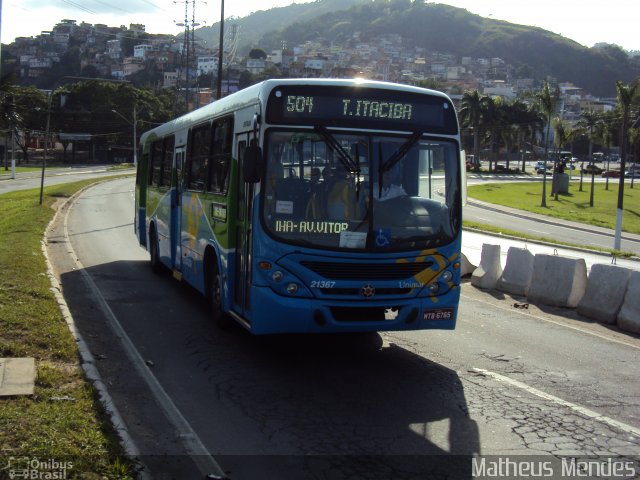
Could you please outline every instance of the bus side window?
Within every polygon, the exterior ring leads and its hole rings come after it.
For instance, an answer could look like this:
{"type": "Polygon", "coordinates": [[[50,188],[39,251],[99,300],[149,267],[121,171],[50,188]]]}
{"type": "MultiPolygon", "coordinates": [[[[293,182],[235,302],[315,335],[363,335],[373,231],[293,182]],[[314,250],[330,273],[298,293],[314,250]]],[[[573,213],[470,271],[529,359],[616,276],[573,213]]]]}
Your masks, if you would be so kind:
{"type": "Polygon", "coordinates": [[[173,159],[174,147],[174,136],[169,136],[164,139],[163,144],[162,167],[161,180],[161,186],[171,186],[171,176],[173,159]]]}
{"type": "Polygon", "coordinates": [[[211,155],[211,128],[209,124],[205,124],[191,130],[190,137],[190,145],[188,153],[188,163],[189,167],[187,188],[193,190],[204,191],[206,186],[211,155]]]}
{"type": "Polygon", "coordinates": [[[210,191],[222,194],[226,193],[228,186],[228,176],[231,159],[233,135],[233,117],[229,117],[215,121],[214,126],[212,150],[212,159],[210,191]]]}
{"type": "Polygon", "coordinates": [[[155,186],[159,186],[161,181],[162,169],[162,159],[163,161],[162,152],[162,140],[157,140],[152,143],[151,150],[151,157],[150,168],[151,166],[150,184],[155,186]]]}

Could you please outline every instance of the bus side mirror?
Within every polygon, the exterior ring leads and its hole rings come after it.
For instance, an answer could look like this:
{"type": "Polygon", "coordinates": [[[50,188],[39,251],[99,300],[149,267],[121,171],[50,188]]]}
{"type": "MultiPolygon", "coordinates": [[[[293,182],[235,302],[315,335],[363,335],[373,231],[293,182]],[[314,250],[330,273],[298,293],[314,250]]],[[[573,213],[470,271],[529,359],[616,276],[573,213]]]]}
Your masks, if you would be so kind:
{"type": "Polygon", "coordinates": [[[242,173],[244,182],[249,183],[257,183],[261,180],[262,166],[262,152],[260,148],[256,146],[250,146],[245,149],[243,164],[243,169],[242,173]]]}

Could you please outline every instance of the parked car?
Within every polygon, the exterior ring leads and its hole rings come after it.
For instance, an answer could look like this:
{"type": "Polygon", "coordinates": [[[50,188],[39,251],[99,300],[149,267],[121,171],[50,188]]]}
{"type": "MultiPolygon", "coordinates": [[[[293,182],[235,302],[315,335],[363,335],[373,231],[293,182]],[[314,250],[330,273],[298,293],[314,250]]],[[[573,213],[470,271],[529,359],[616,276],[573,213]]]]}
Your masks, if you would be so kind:
{"type": "Polygon", "coordinates": [[[633,170],[629,170],[625,171],[625,177],[630,178],[640,178],[640,169],[635,169],[633,170]]]}
{"type": "Polygon", "coordinates": [[[603,170],[603,169],[593,164],[589,164],[583,168],[582,172],[586,174],[593,174],[598,175],[602,174],[603,170]]]}
{"type": "Polygon", "coordinates": [[[546,169],[546,174],[549,175],[550,175],[553,173],[553,169],[552,168],[541,166],[543,167],[540,167],[536,168],[536,173],[539,174],[544,174],[546,169]]]}
{"type": "Polygon", "coordinates": [[[602,177],[604,178],[608,177],[613,178],[619,178],[620,176],[620,171],[618,170],[608,170],[602,172],[602,177]]]}
{"type": "Polygon", "coordinates": [[[551,163],[546,163],[546,165],[544,161],[538,161],[535,166],[536,171],[539,169],[544,168],[551,169],[553,168],[553,164],[551,163]]]}

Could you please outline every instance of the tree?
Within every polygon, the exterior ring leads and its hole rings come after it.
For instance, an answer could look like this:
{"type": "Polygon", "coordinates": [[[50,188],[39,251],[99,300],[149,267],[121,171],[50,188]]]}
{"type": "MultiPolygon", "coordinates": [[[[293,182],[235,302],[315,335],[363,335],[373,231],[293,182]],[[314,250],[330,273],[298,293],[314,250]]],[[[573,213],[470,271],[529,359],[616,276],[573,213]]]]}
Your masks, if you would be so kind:
{"type": "Polygon", "coordinates": [[[556,145],[557,149],[554,162],[554,169],[552,185],[552,194],[557,202],[558,199],[560,178],[558,166],[557,166],[559,161],[563,161],[559,157],[561,150],[570,142],[570,132],[567,126],[559,116],[553,119],[554,137],[554,144],[556,145]]]}
{"type": "MultiPolygon", "coordinates": [[[[589,110],[585,110],[580,114],[581,119],[577,122],[577,126],[587,132],[589,142],[588,159],[588,163],[593,163],[593,145],[598,125],[601,119],[600,115],[590,108],[589,110]]],[[[583,168],[581,168],[580,186],[578,191],[583,191],[582,188],[583,168]]],[[[591,206],[593,206],[593,201],[591,201],[591,206]]]]}
{"type": "Polygon", "coordinates": [[[490,148],[489,165],[489,171],[493,171],[493,164],[496,159],[497,147],[497,143],[499,139],[500,128],[502,124],[503,116],[502,100],[501,97],[493,98],[485,95],[481,100],[481,112],[482,124],[488,134],[488,139],[490,148]]]}
{"type": "Polygon", "coordinates": [[[29,162],[28,148],[34,135],[44,130],[44,122],[47,103],[46,98],[40,91],[33,87],[24,87],[13,84],[8,78],[0,84],[0,129],[12,132],[17,145],[22,150],[24,161],[29,162]]]}
{"type": "Polygon", "coordinates": [[[33,87],[18,87],[16,94],[16,106],[20,114],[21,120],[18,125],[20,129],[20,135],[16,136],[17,143],[23,153],[24,162],[29,162],[29,147],[34,137],[45,131],[45,113],[47,110],[47,97],[40,91],[33,87]]]}
{"type": "Polygon", "coordinates": [[[265,51],[259,48],[253,48],[249,53],[249,58],[254,59],[266,59],[267,55],[265,51]]]}
{"type": "Polygon", "coordinates": [[[479,146],[479,140],[481,117],[481,96],[477,90],[463,93],[460,112],[461,123],[467,128],[472,129],[473,137],[473,144],[474,166],[475,171],[479,171],[480,167],[480,160],[479,155],[480,151],[479,146]]]}
{"type": "MultiPolygon", "coordinates": [[[[556,109],[559,99],[559,91],[557,88],[552,92],[548,82],[545,80],[541,91],[536,94],[536,98],[545,117],[547,126],[546,127],[545,146],[544,161],[548,162],[548,151],[552,116],[556,109]]],[[[542,191],[542,196],[541,207],[546,208],[546,167],[543,172],[542,191]]]]}
{"type": "Polygon", "coordinates": [[[618,105],[622,111],[621,151],[621,158],[620,162],[621,168],[619,183],[617,208],[616,225],[614,243],[614,249],[619,251],[620,247],[622,227],[624,191],[624,180],[629,122],[630,108],[631,103],[638,87],[637,81],[632,85],[626,85],[619,79],[616,83],[617,97],[618,105]]]}

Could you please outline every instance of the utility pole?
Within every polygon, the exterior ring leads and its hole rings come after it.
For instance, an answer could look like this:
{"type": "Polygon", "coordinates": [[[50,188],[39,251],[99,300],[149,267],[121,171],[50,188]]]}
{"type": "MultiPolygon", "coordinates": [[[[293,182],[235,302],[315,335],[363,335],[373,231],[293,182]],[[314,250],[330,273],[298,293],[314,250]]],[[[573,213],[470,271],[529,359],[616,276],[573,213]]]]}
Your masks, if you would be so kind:
{"type": "Polygon", "coordinates": [[[222,78],[223,56],[224,24],[224,0],[221,0],[221,11],[220,26],[219,45],[218,64],[217,87],[217,99],[222,98],[222,78]]]}

